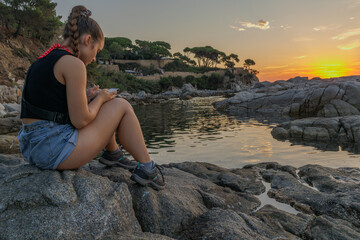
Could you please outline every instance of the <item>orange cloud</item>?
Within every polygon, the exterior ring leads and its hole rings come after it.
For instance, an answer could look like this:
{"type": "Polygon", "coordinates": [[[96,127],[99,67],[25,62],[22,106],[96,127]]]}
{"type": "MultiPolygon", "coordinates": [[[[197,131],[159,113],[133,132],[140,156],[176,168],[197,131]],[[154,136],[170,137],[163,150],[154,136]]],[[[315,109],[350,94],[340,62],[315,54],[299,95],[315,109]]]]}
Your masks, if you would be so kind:
{"type": "Polygon", "coordinates": [[[338,48],[342,50],[352,50],[352,49],[360,47],[360,40],[356,40],[348,44],[344,45],[339,45],[338,48]]]}
{"type": "Polygon", "coordinates": [[[356,36],[360,35],[360,28],[356,28],[358,29],[351,29],[332,38],[332,39],[337,40],[344,40],[350,37],[356,36]]]}
{"type": "Polygon", "coordinates": [[[255,24],[250,22],[240,21],[238,22],[242,25],[241,26],[248,28],[257,28],[262,30],[266,30],[270,28],[270,24],[269,21],[261,20],[259,20],[257,24],[255,24]]]}

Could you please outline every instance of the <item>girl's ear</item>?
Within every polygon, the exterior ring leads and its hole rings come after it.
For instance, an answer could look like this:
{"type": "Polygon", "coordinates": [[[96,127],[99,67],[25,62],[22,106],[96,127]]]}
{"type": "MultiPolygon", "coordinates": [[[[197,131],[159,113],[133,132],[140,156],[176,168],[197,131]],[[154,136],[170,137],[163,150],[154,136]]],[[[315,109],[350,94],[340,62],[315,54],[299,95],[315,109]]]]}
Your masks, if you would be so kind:
{"type": "Polygon", "coordinates": [[[90,45],[91,43],[92,38],[90,34],[86,34],[83,39],[83,44],[86,46],[90,45]]]}

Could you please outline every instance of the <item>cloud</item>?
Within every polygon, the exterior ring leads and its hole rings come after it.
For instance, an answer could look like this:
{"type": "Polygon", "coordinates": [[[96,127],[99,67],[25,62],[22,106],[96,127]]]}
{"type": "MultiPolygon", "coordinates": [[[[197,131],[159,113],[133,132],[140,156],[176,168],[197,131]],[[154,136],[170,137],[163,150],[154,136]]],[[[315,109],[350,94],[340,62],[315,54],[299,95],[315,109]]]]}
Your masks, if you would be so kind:
{"type": "Polygon", "coordinates": [[[280,28],[284,29],[282,30],[287,30],[293,27],[289,26],[290,25],[281,25],[280,28]]]}
{"type": "Polygon", "coordinates": [[[258,23],[255,24],[250,22],[242,21],[238,21],[238,23],[242,26],[229,26],[233,29],[235,29],[239,31],[243,31],[247,29],[244,28],[255,28],[259,29],[264,30],[270,29],[270,25],[269,21],[261,20],[259,20],[258,23]]]}
{"type": "Polygon", "coordinates": [[[295,57],[295,59],[303,59],[307,57],[308,56],[297,56],[299,57],[295,57]]]}
{"type": "Polygon", "coordinates": [[[355,36],[360,35],[360,28],[356,28],[358,29],[351,29],[338,35],[339,36],[332,37],[332,39],[337,40],[343,40],[348,38],[351,37],[355,36]]]}
{"type": "Polygon", "coordinates": [[[280,66],[268,66],[263,69],[279,69],[288,67],[288,65],[282,65],[280,66]]]}
{"type": "Polygon", "coordinates": [[[238,31],[245,31],[245,29],[244,28],[231,25],[230,27],[233,29],[237,30],[238,31]]]}
{"type": "Polygon", "coordinates": [[[352,49],[360,47],[360,40],[356,40],[350,43],[345,45],[341,45],[337,46],[339,49],[344,50],[352,50],[352,49]]]}
{"type": "Polygon", "coordinates": [[[349,20],[354,20],[356,18],[354,17],[350,17],[349,20]]]}
{"type": "Polygon", "coordinates": [[[334,30],[339,28],[342,26],[339,24],[330,24],[332,25],[324,26],[318,26],[313,28],[314,31],[319,31],[334,30]]]}

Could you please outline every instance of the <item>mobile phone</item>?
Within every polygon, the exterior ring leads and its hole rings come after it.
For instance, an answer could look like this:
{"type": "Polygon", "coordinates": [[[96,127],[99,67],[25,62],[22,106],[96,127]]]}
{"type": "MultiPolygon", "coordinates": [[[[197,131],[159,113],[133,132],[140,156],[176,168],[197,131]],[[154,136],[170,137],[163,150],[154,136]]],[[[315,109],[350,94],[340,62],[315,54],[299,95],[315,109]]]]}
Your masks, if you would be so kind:
{"type": "Polygon", "coordinates": [[[118,88],[111,88],[108,90],[110,93],[113,92],[118,91],[120,89],[118,88]]]}

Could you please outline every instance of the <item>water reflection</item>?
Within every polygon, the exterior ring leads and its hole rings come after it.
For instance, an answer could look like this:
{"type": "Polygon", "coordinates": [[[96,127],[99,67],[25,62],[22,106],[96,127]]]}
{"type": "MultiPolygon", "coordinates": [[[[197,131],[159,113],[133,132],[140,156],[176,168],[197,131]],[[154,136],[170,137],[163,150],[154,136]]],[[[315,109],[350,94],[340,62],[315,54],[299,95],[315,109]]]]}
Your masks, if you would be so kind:
{"type": "Polygon", "coordinates": [[[274,161],[295,166],[302,166],[306,164],[319,164],[332,167],[360,167],[360,155],[350,154],[338,148],[336,152],[323,151],[303,144],[277,141],[271,135],[271,128],[277,124],[266,119],[259,120],[249,119],[239,119],[219,113],[212,108],[212,102],[223,100],[219,97],[211,97],[207,98],[196,98],[189,100],[174,100],[161,104],[133,106],[142,127],[146,144],[153,159],[160,163],[191,161],[201,161],[213,163],[221,166],[230,168],[241,167],[247,164],[268,161],[274,161]]]}

